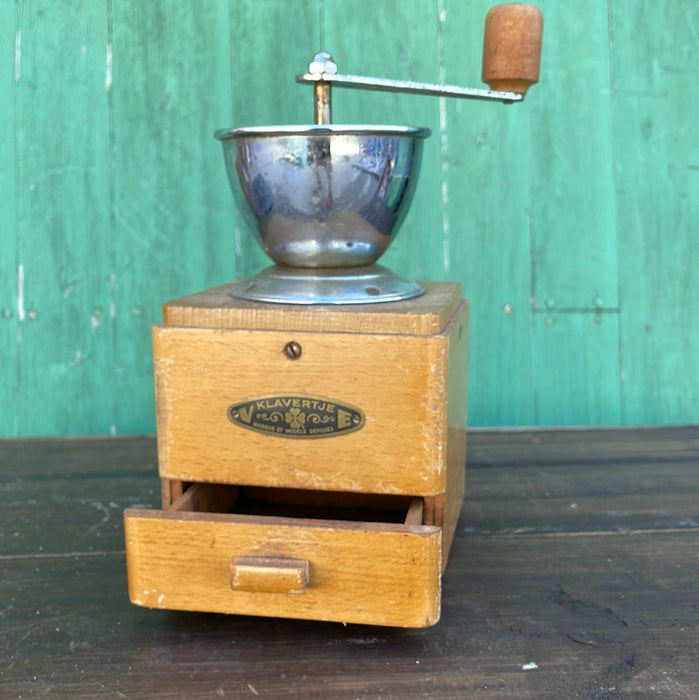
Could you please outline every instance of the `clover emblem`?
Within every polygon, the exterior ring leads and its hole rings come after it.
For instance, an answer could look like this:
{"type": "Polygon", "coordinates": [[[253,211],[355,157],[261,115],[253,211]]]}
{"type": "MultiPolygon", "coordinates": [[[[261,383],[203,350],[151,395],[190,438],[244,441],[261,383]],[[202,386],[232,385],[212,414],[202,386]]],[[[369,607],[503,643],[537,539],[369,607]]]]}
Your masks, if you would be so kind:
{"type": "Polygon", "coordinates": [[[306,418],[305,414],[301,412],[299,408],[290,408],[285,414],[285,422],[292,428],[301,428],[305,423],[306,418]]]}

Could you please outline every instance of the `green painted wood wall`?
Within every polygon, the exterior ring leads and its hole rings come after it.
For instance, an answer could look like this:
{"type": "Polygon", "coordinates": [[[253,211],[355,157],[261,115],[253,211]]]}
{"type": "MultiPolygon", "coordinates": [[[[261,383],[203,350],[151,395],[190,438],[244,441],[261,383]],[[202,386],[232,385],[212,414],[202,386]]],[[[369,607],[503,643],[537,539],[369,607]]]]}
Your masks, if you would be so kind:
{"type": "MultiPolygon", "coordinates": [[[[483,0],[62,0],[0,0],[0,436],[152,432],[154,428],[150,331],[164,301],[254,272],[267,263],[243,228],[229,194],[214,128],[311,121],[311,89],[293,82],[317,49],[330,50],[344,72],[479,86],[482,23],[490,3],[483,0]]],[[[413,278],[460,280],[472,304],[470,425],[653,424],[699,422],[699,245],[699,4],[694,0],[538,0],[546,18],[542,79],[521,106],[346,91],[335,92],[334,121],[424,125],[432,128],[413,210],[385,263],[413,278]]]]}

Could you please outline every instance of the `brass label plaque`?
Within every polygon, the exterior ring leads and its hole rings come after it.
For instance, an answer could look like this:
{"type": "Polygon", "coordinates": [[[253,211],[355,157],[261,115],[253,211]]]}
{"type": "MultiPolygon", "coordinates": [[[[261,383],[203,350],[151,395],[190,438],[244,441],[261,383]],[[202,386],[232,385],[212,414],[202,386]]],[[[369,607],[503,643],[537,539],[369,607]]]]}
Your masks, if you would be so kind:
{"type": "Polygon", "coordinates": [[[362,409],[325,397],[310,395],[279,395],[275,394],[248,398],[229,406],[227,413],[229,418],[234,424],[256,432],[280,437],[309,439],[333,437],[361,429],[366,421],[362,409]]]}

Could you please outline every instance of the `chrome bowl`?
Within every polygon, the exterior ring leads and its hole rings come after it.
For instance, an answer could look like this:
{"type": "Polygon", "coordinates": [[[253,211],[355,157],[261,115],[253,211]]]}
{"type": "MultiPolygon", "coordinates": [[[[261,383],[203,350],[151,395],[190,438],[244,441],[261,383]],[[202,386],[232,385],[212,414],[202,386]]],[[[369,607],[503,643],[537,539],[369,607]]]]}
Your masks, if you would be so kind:
{"type": "MultiPolygon", "coordinates": [[[[319,270],[318,278],[329,279],[335,276],[329,270],[362,268],[376,262],[394,238],[409,208],[417,182],[423,141],[431,132],[426,128],[391,126],[310,125],[242,128],[216,131],[215,135],[222,143],[229,183],[241,211],[245,213],[261,247],[278,266],[319,270]]],[[[289,290],[291,303],[354,303],[350,300],[333,302],[317,301],[317,287],[310,301],[304,302],[299,290],[289,290]]],[[[370,299],[365,293],[358,303],[385,300],[377,293],[373,270],[370,299]]],[[[391,299],[395,298],[395,275],[391,275],[391,299]]],[[[283,299],[264,299],[286,301],[283,289],[272,292],[283,299]]],[[[413,291],[400,298],[417,295],[413,282],[413,291]]]]}

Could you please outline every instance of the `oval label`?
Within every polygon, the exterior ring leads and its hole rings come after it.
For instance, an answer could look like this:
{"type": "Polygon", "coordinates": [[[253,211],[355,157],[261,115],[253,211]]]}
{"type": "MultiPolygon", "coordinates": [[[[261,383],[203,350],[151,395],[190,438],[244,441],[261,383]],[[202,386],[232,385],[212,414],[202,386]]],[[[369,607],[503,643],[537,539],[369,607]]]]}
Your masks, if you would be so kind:
{"type": "Polygon", "coordinates": [[[308,439],[332,437],[361,429],[366,421],[362,409],[324,397],[312,395],[278,395],[274,394],[248,398],[229,406],[227,413],[229,418],[234,424],[259,433],[281,437],[308,439]]]}

